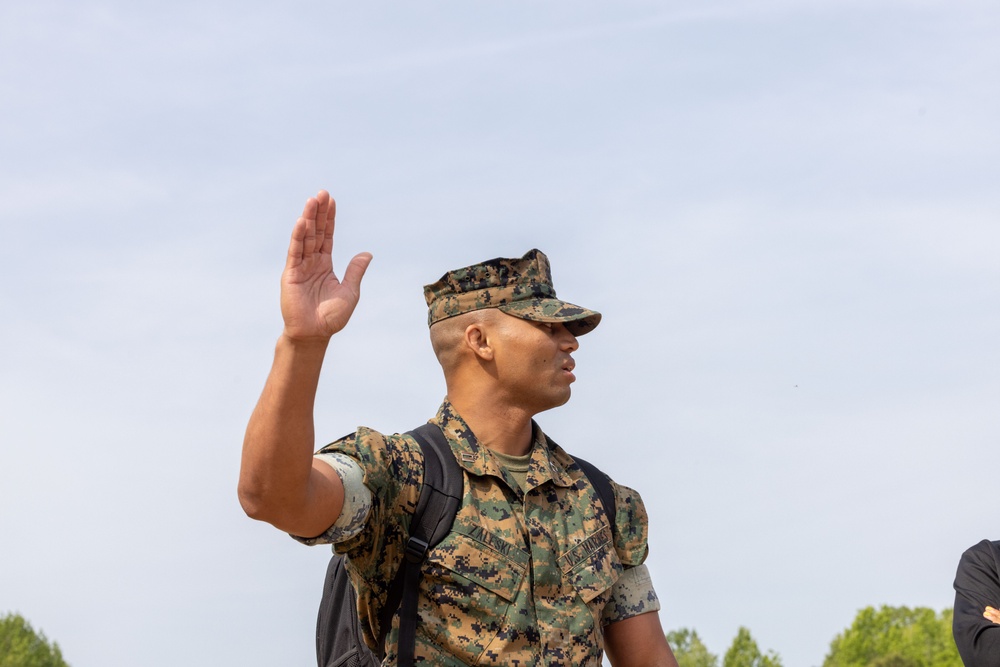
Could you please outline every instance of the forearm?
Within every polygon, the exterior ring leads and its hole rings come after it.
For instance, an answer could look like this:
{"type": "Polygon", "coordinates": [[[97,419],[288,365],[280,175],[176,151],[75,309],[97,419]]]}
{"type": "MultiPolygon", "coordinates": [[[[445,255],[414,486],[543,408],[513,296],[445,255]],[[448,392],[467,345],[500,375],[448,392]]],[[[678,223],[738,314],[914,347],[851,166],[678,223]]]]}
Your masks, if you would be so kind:
{"type": "Polygon", "coordinates": [[[970,646],[965,647],[960,653],[968,666],[972,667],[1000,667],[1000,630],[995,627],[987,627],[972,641],[970,646]]]}
{"type": "Polygon", "coordinates": [[[677,663],[668,643],[660,622],[658,612],[654,611],[609,624],[604,630],[605,645],[609,660],[614,667],[677,667],[677,663]]]}
{"type": "Polygon", "coordinates": [[[984,618],[981,605],[963,598],[960,593],[956,598],[953,622],[954,640],[964,663],[970,667],[1000,667],[1000,626],[984,618]]]}
{"type": "Polygon", "coordinates": [[[1000,553],[1000,543],[984,540],[963,552],[954,583],[956,593],[953,620],[954,639],[964,663],[970,667],[1000,667],[1000,626],[983,616],[987,606],[996,607],[1000,601],[1000,582],[998,578],[998,565],[1000,553]]]}
{"type": "Polygon", "coordinates": [[[245,436],[239,484],[239,495],[242,506],[250,517],[268,522],[286,531],[308,536],[324,531],[339,513],[343,492],[336,475],[323,475],[325,468],[313,470],[313,454],[315,439],[313,412],[317,387],[328,339],[295,340],[282,335],[276,346],[274,362],[263,391],[250,419],[245,436]]]}
{"type": "Polygon", "coordinates": [[[1000,626],[975,618],[963,619],[955,616],[955,642],[964,663],[970,667],[1000,667],[1000,626]]]}

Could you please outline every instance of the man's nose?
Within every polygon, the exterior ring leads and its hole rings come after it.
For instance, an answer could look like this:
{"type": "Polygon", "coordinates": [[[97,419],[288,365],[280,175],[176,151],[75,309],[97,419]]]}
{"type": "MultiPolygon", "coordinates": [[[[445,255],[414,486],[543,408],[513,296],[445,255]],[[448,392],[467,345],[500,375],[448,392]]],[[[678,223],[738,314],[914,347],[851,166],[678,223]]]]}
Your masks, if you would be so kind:
{"type": "Polygon", "coordinates": [[[560,323],[559,326],[561,348],[571,352],[576,350],[580,347],[576,336],[571,333],[564,325],[560,323]]]}

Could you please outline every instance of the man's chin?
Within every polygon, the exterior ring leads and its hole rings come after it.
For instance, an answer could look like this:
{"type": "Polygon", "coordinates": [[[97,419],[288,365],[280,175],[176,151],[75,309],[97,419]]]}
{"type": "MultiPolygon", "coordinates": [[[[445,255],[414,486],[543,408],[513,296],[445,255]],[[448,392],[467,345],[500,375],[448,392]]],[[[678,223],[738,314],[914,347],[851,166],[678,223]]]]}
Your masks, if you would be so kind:
{"type": "Polygon", "coordinates": [[[571,394],[569,388],[567,388],[564,396],[560,397],[555,397],[551,403],[546,406],[541,407],[538,411],[539,413],[565,405],[570,400],[571,394]]]}

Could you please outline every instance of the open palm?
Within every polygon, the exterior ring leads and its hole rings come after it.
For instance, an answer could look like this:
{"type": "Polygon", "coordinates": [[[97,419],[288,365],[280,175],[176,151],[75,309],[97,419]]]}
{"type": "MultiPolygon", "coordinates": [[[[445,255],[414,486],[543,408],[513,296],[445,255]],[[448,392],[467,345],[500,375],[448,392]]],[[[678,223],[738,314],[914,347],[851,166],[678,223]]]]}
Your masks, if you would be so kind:
{"type": "Polygon", "coordinates": [[[307,200],[302,213],[294,225],[285,268],[281,280],[281,310],[285,325],[285,335],[296,339],[317,338],[328,338],[345,327],[359,300],[361,280],[372,258],[370,253],[360,253],[351,260],[340,280],[333,271],[332,255],[336,207],[335,202],[325,190],[316,196],[307,200]]]}

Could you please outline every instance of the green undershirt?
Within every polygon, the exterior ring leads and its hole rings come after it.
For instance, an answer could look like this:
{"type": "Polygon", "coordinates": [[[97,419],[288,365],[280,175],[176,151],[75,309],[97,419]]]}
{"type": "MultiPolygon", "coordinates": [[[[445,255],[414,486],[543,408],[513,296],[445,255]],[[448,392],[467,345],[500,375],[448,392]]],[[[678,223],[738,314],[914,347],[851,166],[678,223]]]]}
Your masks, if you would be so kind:
{"type": "Polygon", "coordinates": [[[504,454],[495,450],[491,450],[501,466],[508,471],[523,492],[526,486],[526,478],[530,465],[531,451],[524,455],[517,456],[504,454]]]}

